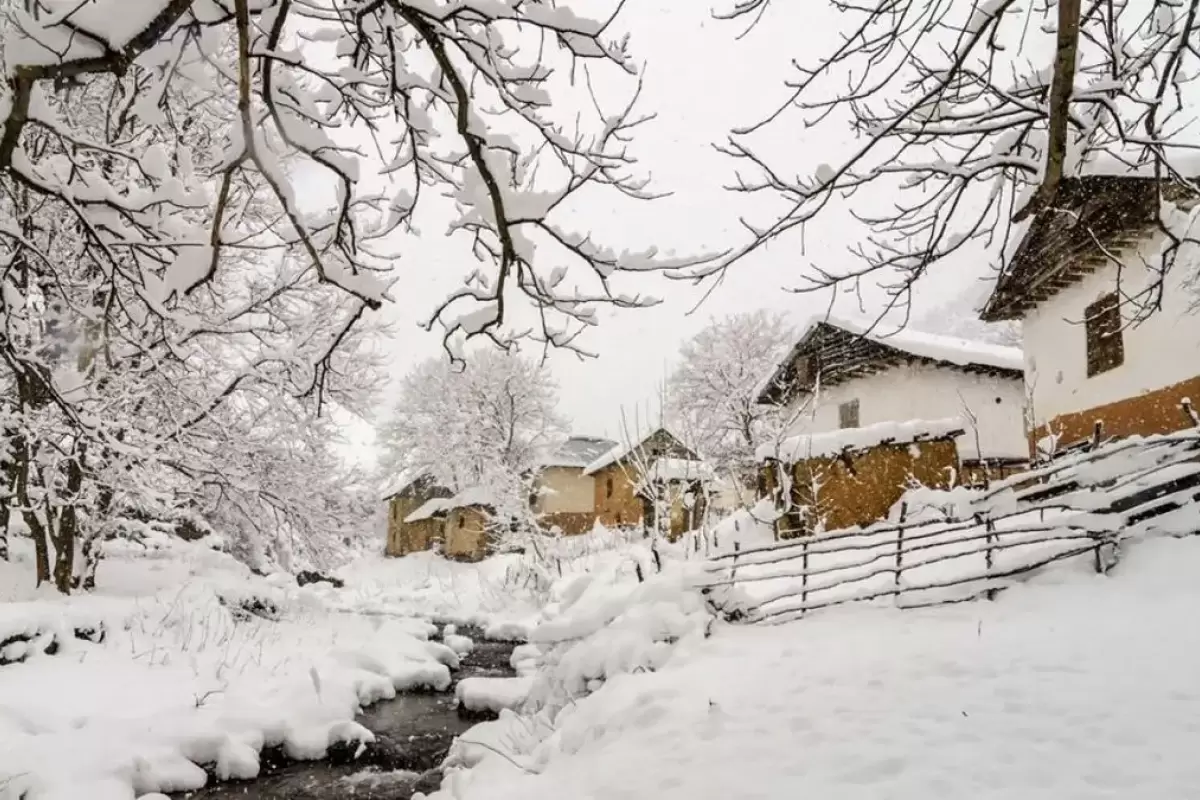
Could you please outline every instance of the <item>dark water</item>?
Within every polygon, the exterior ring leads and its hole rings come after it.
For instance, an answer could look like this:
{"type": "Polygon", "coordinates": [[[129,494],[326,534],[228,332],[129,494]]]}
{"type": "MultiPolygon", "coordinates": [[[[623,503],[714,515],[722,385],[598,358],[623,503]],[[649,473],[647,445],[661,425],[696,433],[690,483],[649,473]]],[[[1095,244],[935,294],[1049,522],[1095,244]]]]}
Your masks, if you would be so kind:
{"type": "MultiPolygon", "coordinates": [[[[193,800],[337,800],[344,797],[359,800],[408,800],[415,791],[432,792],[441,785],[440,765],[455,737],[486,716],[462,714],[455,708],[453,688],[443,693],[411,693],[371,706],[357,720],[375,734],[377,740],[355,757],[356,746],[332,750],[327,761],[293,763],[276,752],[263,752],[260,778],[246,782],[212,783],[202,790],[173,796],[193,800]]],[[[513,676],[509,661],[515,644],[483,641],[478,631],[459,630],[475,639],[475,649],[462,660],[461,669],[454,673],[455,682],[467,676],[513,676]]]]}

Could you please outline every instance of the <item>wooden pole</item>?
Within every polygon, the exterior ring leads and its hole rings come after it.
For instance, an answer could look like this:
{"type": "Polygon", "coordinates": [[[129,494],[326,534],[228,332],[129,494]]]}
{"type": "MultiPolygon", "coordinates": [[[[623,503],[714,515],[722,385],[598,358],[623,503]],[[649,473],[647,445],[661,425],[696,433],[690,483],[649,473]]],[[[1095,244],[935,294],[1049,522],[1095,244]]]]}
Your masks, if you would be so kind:
{"type": "MultiPolygon", "coordinates": [[[[986,572],[990,581],[993,570],[994,562],[994,546],[996,542],[995,527],[995,523],[990,517],[985,524],[987,548],[985,554],[986,572]]],[[[997,592],[993,587],[986,590],[986,596],[988,600],[994,600],[997,592]]]]}
{"type": "Polygon", "coordinates": [[[734,542],[733,549],[734,547],[734,557],[732,563],[731,572],[730,577],[731,581],[736,579],[737,561],[737,556],[740,551],[740,542],[734,542]]]}
{"type": "Polygon", "coordinates": [[[901,591],[901,579],[903,564],[904,526],[907,515],[907,501],[901,503],[901,506],[896,536],[895,557],[894,582],[895,593],[894,598],[895,604],[899,606],[901,591]]]}
{"type": "Polygon", "coordinates": [[[808,597],[808,577],[809,561],[808,542],[805,538],[802,548],[802,588],[801,599],[803,607],[807,605],[808,597]]]}

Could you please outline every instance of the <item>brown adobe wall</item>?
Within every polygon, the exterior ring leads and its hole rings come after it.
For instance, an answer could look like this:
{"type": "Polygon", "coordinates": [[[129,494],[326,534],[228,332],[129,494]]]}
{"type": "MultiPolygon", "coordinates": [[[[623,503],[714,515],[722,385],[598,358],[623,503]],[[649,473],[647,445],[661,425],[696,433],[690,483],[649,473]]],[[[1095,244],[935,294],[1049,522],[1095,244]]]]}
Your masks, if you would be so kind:
{"type": "Polygon", "coordinates": [[[471,507],[457,509],[447,512],[445,524],[445,536],[444,553],[448,558],[467,561],[479,561],[489,554],[490,538],[486,529],[491,517],[482,509],[471,507]]]}
{"type": "Polygon", "coordinates": [[[1091,437],[1097,420],[1104,421],[1103,437],[1108,438],[1171,433],[1193,426],[1191,420],[1181,407],[1182,399],[1191,399],[1194,407],[1200,410],[1200,376],[1163,388],[1083,411],[1058,416],[1051,419],[1048,426],[1040,425],[1029,434],[1031,453],[1035,450],[1036,442],[1051,432],[1058,433],[1060,445],[1065,445],[1091,437]]]}
{"type": "MultiPolygon", "coordinates": [[[[822,521],[826,530],[831,530],[870,524],[884,518],[913,480],[931,488],[949,489],[953,475],[958,474],[959,458],[953,439],[923,442],[882,445],[851,455],[852,471],[841,458],[818,458],[799,461],[793,467],[792,501],[795,505],[815,508],[815,516],[822,521]],[[813,478],[820,484],[814,500],[811,489],[813,478]]],[[[810,529],[819,520],[789,513],[780,523],[780,537],[790,538],[810,529]]]]}
{"type": "Polygon", "coordinates": [[[428,550],[434,542],[444,540],[443,522],[442,518],[431,518],[411,523],[405,523],[400,526],[399,541],[401,555],[428,550]]]}
{"type": "Polygon", "coordinates": [[[403,522],[404,518],[421,506],[426,500],[422,497],[396,495],[389,500],[389,511],[387,541],[385,552],[387,556],[401,556],[413,551],[406,548],[405,542],[409,537],[407,532],[410,525],[403,522]]]}
{"type": "Polygon", "coordinates": [[[643,501],[636,493],[634,482],[636,472],[630,467],[624,467],[620,464],[613,464],[595,473],[595,518],[608,527],[637,524],[644,516],[643,501]],[[608,491],[610,480],[612,487],[611,496],[608,491]]]}

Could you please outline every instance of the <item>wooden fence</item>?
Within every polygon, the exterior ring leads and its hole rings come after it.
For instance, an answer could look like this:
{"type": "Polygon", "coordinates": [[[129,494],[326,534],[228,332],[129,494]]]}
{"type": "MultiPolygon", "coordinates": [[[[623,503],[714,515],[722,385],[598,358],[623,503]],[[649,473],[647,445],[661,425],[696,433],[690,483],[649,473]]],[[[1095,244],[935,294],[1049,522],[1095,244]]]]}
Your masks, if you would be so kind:
{"type": "Polygon", "coordinates": [[[1181,433],[1120,441],[1073,453],[1045,465],[997,482],[958,507],[916,509],[903,503],[898,521],[822,534],[724,554],[710,560],[704,586],[711,603],[732,617],[754,622],[784,622],[822,608],[852,602],[892,599],[897,606],[908,608],[989,598],[1015,581],[1056,562],[1090,555],[1095,571],[1107,572],[1119,559],[1122,542],[1151,534],[1192,535],[1200,529],[1200,429],[1191,429],[1181,433]]]}

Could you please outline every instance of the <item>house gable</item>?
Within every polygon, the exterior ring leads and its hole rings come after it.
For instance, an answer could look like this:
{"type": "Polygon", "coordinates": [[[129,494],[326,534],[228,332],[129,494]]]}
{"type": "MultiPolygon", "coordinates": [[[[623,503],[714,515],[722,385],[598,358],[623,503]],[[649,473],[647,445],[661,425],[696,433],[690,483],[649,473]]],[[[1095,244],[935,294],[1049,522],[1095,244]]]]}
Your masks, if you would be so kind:
{"type": "Polygon", "coordinates": [[[1161,307],[1146,317],[1129,298],[1143,296],[1160,277],[1152,266],[1166,235],[1153,232],[1142,239],[1137,248],[1121,256],[1121,265],[1105,264],[1028,310],[1022,324],[1028,369],[1032,441],[1053,437],[1062,447],[1093,436],[1095,422],[1102,421],[1104,437],[1168,433],[1191,425],[1191,420],[1181,407],[1183,399],[1200,400],[1200,371],[1195,356],[1200,353],[1200,319],[1195,310],[1194,265],[1179,263],[1162,279],[1161,307]],[[1097,313],[1110,315],[1111,296],[1118,295],[1119,327],[1113,332],[1114,319],[1095,320],[1097,313]],[[1117,338],[1105,344],[1103,334],[1117,338]]]}
{"type": "Polygon", "coordinates": [[[758,402],[762,404],[784,404],[819,387],[826,388],[882,372],[904,364],[926,364],[967,373],[990,375],[1019,380],[1023,375],[1021,353],[1019,349],[906,330],[891,333],[872,323],[823,317],[810,322],[803,336],[760,387],[758,402]]]}
{"type": "Polygon", "coordinates": [[[980,316],[990,322],[1023,318],[1034,308],[1098,269],[1112,263],[1114,257],[1136,248],[1139,242],[1158,228],[1159,186],[1164,200],[1189,207],[1198,199],[1190,189],[1178,183],[1161,183],[1150,177],[1115,175],[1091,175],[1063,180],[1053,203],[1037,215],[1018,236],[1015,249],[1006,261],[991,295],[980,316]]]}

